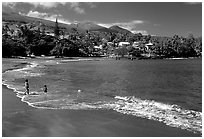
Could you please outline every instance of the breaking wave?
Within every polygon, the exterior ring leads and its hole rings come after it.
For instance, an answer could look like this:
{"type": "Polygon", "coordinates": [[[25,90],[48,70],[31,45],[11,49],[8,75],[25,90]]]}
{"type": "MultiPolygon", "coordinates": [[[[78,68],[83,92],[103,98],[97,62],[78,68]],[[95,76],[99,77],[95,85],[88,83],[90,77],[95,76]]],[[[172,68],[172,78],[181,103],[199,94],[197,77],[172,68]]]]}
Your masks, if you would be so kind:
{"type": "Polygon", "coordinates": [[[5,71],[4,75],[7,75],[7,80],[9,75],[12,79],[18,78],[32,77],[44,75],[43,73],[39,72],[34,72],[33,69],[38,66],[41,66],[36,62],[31,62],[31,63],[25,66],[24,68],[16,69],[5,71]]]}
{"type": "MultiPolygon", "coordinates": [[[[108,109],[116,111],[123,114],[126,114],[135,116],[152,120],[158,121],[170,126],[188,130],[193,132],[196,133],[202,133],[202,113],[197,111],[184,109],[177,105],[170,105],[154,101],[155,100],[143,100],[139,98],[132,96],[127,97],[115,96],[113,101],[101,101],[89,103],[87,102],[83,102],[79,103],[74,99],[70,99],[68,95],[67,98],[51,99],[40,101],[29,103],[28,104],[33,107],[37,108],[52,109],[70,109],[81,110],[81,109],[85,110],[90,109],[108,109]]],[[[27,100],[25,98],[23,99],[25,102],[31,98],[28,96],[27,100]]],[[[44,95],[40,97],[45,97],[45,95],[44,95]]]]}
{"type": "Polygon", "coordinates": [[[118,112],[125,114],[128,114],[133,115],[139,117],[145,118],[162,122],[166,124],[167,125],[174,127],[178,127],[182,129],[186,129],[193,132],[202,132],[202,114],[203,113],[192,110],[188,110],[184,109],[177,105],[170,105],[158,102],[151,100],[144,100],[134,97],[124,97],[116,96],[115,98],[119,100],[114,104],[116,105],[113,109],[118,112]]]}

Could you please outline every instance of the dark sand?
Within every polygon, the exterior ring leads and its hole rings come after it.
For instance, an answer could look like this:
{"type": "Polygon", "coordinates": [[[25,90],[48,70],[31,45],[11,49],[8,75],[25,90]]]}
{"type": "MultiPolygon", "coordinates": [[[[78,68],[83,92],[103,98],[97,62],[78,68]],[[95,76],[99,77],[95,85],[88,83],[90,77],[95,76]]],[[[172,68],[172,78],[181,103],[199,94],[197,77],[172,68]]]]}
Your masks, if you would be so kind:
{"type": "Polygon", "coordinates": [[[121,114],[111,110],[49,110],[32,108],[25,103],[21,102],[19,98],[17,98],[13,92],[2,85],[2,136],[21,137],[46,137],[59,137],[63,136],[76,137],[87,137],[91,136],[98,137],[162,137],[189,137],[200,136],[199,134],[195,134],[191,132],[177,128],[171,127],[159,122],[146,119],[138,118],[134,116],[126,115],[121,114]]]}

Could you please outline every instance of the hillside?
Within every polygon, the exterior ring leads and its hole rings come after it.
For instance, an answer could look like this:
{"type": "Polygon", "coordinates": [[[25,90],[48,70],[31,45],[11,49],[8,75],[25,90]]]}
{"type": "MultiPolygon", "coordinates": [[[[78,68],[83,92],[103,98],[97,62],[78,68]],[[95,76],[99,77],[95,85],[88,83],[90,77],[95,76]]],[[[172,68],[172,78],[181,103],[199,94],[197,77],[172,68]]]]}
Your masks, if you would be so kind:
{"type": "MultiPolygon", "coordinates": [[[[2,12],[2,20],[3,24],[6,23],[10,26],[14,25],[15,24],[23,24],[32,23],[37,26],[40,22],[45,25],[45,29],[48,30],[53,29],[55,25],[55,22],[47,20],[31,17],[25,16],[19,15],[21,14],[11,12],[11,13],[2,12]]],[[[67,31],[71,30],[71,26],[67,24],[59,23],[59,27],[63,30],[67,30],[67,31]]]]}
{"type": "Polygon", "coordinates": [[[130,34],[131,32],[128,30],[120,27],[116,25],[114,25],[108,28],[110,29],[117,32],[118,33],[126,34],[130,34]]]}
{"type": "MultiPolygon", "coordinates": [[[[18,24],[23,24],[32,23],[37,26],[41,23],[44,24],[45,30],[53,30],[55,25],[55,22],[47,20],[31,17],[21,15],[17,13],[11,12],[2,12],[2,20],[3,24],[7,23],[10,26],[12,26],[12,28],[15,28],[15,25],[18,24]]],[[[123,28],[117,26],[113,26],[109,28],[104,27],[97,24],[93,22],[89,21],[85,21],[75,24],[68,24],[58,23],[59,26],[61,30],[67,31],[71,31],[73,27],[74,28],[77,28],[77,31],[82,32],[89,30],[88,31],[106,32],[118,33],[122,33],[126,34],[127,33],[131,33],[131,32],[123,28]]]]}
{"type": "Polygon", "coordinates": [[[86,22],[82,22],[75,24],[71,24],[77,28],[82,30],[95,31],[110,32],[110,30],[109,29],[96,24],[96,23],[89,21],[84,21],[86,22]]]}

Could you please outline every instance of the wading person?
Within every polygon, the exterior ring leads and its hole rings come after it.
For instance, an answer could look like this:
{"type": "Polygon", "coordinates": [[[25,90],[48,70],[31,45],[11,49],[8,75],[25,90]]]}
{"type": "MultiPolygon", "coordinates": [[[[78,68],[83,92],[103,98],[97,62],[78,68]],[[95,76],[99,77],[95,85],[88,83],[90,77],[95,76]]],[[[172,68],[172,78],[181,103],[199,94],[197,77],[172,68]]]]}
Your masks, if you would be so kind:
{"type": "Polygon", "coordinates": [[[26,92],[25,90],[25,95],[28,94],[29,96],[29,86],[28,79],[26,79],[25,82],[25,86],[26,92]]]}

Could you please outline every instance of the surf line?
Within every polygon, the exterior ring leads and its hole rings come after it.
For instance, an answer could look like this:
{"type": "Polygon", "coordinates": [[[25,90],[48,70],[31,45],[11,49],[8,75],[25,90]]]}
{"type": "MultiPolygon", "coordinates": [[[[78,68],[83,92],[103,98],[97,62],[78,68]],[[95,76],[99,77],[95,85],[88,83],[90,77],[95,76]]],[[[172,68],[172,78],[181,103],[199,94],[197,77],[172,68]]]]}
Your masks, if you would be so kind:
{"type": "MultiPolygon", "coordinates": [[[[25,62],[27,63],[24,67],[20,68],[16,68],[10,69],[5,70],[3,73],[4,74],[11,72],[17,72],[31,69],[37,67],[39,64],[38,63],[34,61],[35,62],[25,62]]],[[[20,62],[19,64],[21,64],[20,62]]]]}
{"type": "MultiPolygon", "coordinates": [[[[25,71],[27,70],[31,70],[39,65],[36,61],[31,62],[27,62],[26,60],[26,64],[24,66],[17,68],[10,69],[6,70],[2,73],[2,85],[3,85],[8,89],[12,90],[12,92],[16,94],[16,97],[20,98],[22,102],[24,102],[23,100],[25,96],[23,96],[21,95],[25,93],[24,92],[19,90],[23,90],[24,88],[23,83],[22,86],[15,86],[15,82],[13,81],[17,78],[21,78],[37,76],[41,76],[43,74],[37,73],[32,73],[25,71]],[[7,75],[14,73],[13,75],[15,76],[16,74],[16,78],[15,77],[7,79],[3,76],[8,76],[5,74],[9,74],[7,75]],[[22,77],[18,77],[18,76],[20,72],[23,76],[22,77]],[[14,84],[12,84],[13,82],[14,84]]],[[[20,62],[19,65],[21,64],[20,62]]],[[[28,103],[30,102],[25,102],[28,103]]]]}
{"type": "Polygon", "coordinates": [[[151,100],[143,100],[139,98],[133,97],[135,96],[125,97],[117,96],[115,97],[118,101],[115,102],[115,107],[112,109],[114,110],[121,113],[126,114],[157,121],[161,122],[169,126],[178,128],[185,129],[194,133],[201,133],[202,135],[202,113],[197,111],[184,109],[179,106],[174,104],[172,105],[162,103],[151,100]]]}

